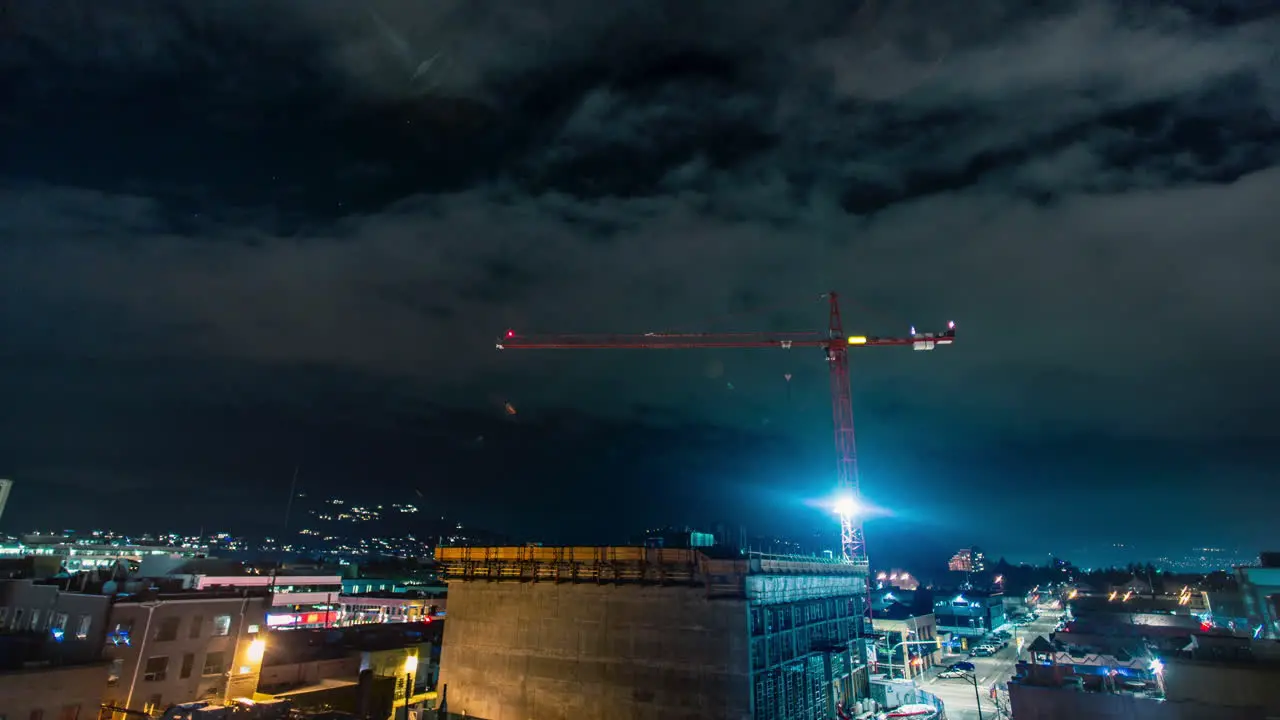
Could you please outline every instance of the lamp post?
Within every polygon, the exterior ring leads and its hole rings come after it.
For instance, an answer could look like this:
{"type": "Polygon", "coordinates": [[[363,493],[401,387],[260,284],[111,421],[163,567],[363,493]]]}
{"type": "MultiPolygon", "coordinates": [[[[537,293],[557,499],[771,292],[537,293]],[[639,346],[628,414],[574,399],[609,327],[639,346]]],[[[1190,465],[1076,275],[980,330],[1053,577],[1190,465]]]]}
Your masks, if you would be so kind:
{"type": "Polygon", "coordinates": [[[977,673],[965,675],[965,678],[973,684],[975,695],[975,700],[978,716],[978,720],[983,720],[983,715],[981,707],[981,698],[978,683],[977,673]]]}
{"type": "Polygon", "coordinates": [[[417,655],[410,655],[406,657],[404,668],[406,675],[406,682],[404,695],[405,705],[405,720],[409,720],[409,708],[413,685],[413,678],[417,668],[418,663],[418,659],[417,655]]]}
{"type": "MultiPolygon", "coordinates": [[[[940,641],[936,638],[928,640],[916,640],[904,641],[892,646],[889,653],[890,676],[892,675],[893,661],[898,649],[910,645],[931,645],[940,646],[940,641]]],[[[911,679],[906,677],[907,676],[910,660],[906,653],[904,653],[904,679],[911,679]]]]}

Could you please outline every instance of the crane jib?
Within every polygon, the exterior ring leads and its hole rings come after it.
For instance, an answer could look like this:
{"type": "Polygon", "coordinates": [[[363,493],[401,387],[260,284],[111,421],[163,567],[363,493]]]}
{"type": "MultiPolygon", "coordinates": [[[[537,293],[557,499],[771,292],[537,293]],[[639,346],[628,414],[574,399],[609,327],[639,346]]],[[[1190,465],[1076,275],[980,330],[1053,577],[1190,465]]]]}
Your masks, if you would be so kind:
{"type": "MultiPolygon", "coordinates": [[[[575,334],[522,336],[509,329],[496,343],[497,350],[518,349],[538,350],[571,349],[646,349],[825,348],[831,378],[831,394],[837,463],[837,475],[840,491],[855,503],[859,497],[859,482],[849,374],[848,349],[852,347],[881,346],[909,346],[916,350],[930,351],[938,346],[954,344],[957,326],[952,322],[941,332],[917,333],[914,326],[908,336],[896,337],[845,335],[836,292],[831,292],[823,296],[828,302],[828,329],[824,332],[744,333],[665,333],[585,335],[575,334]]],[[[861,521],[854,512],[840,512],[842,552],[848,562],[866,562],[866,550],[861,521]]],[[[868,593],[865,612],[869,612],[870,597],[868,593]]]]}

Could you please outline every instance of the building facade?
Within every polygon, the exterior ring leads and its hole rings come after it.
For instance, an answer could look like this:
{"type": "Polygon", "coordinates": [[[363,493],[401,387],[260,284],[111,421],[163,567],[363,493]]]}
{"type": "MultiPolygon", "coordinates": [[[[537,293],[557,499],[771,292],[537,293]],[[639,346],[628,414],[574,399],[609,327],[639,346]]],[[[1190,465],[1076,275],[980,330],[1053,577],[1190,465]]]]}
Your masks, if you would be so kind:
{"type": "Polygon", "coordinates": [[[0,670],[0,717],[15,720],[92,720],[97,717],[107,681],[106,663],[99,661],[90,663],[44,666],[13,670],[0,670]]]}
{"type": "Polygon", "coordinates": [[[64,592],[59,585],[22,580],[0,580],[0,629],[13,633],[25,633],[42,646],[44,655],[59,662],[91,662],[101,659],[103,639],[111,604],[109,596],[64,592]]]}
{"type": "Polygon", "coordinates": [[[888,607],[883,613],[873,615],[872,628],[877,637],[877,672],[882,672],[892,677],[912,679],[935,665],[934,659],[940,649],[934,614],[913,614],[901,605],[888,607]]]}
{"type": "Polygon", "coordinates": [[[204,700],[222,702],[242,697],[251,698],[256,690],[265,648],[266,616],[269,598],[265,593],[233,592],[180,592],[168,594],[140,594],[121,598],[113,605],[106,634],[105,655],[110,662],[104,704],[115,710],[119,720],[127,716],[123,711],[156,713],[173,704],[204,700]]]}
{"type": "Polygon", "coordinates": [[[866,695],[866,671],[858,652],[867,579],[866,565],[819,559],[737,554],[720,558],[701,550],[630,547],[538,548],[440,548],[436,558],[449,582],[450,613],[445,628],[440,675],[441,688],[448,687],[449,710],[492,720],[583,717],[638,718],[642,717],[817,720],[835,716],[836,705],[866,695]]]}
{"type": "Polygon", "coordinates": [[[961,637],[979,637],[1006,624],[1003,596],[999,594],[989,594],[967,591],[952,596],[944,595],[934,600],[934,614],[937,628],[961,637]]]}
{"type": "Polygon", "coordinates": [[[13,481],[6,479],[0,479],[0,519],[3,519],[4,511],[13,487],[13,481]]]}
{"type": "Polygon", "coordinates": [[[953,572],[962,572],[967,573],[982,572],[986,570],[985,555],[981,549],[975,546],[975,547],[961,549],[951,557],[948,563],[948,569],[953,572]]]}

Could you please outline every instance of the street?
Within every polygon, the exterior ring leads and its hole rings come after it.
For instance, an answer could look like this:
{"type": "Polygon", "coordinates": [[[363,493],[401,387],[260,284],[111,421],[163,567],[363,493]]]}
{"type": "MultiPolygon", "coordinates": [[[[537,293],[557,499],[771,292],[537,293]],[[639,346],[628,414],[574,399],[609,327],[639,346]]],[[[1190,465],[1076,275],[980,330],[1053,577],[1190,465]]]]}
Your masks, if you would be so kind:
{"type": "Polygon", "coordinates": [[[963,660],[973,663],[975,667],[983,719],[990,720],[997,718],[996,706],[990,695],[991,686],[996,685],[1002,688],[1012,675],[1018,658],[1016,638],[1024,638],[1024,648],[1040,635],[1047,637],[1052,633],[1059,619],[1059,612],[1046,611],[1036,622],[1024,627],[1008,628],[1014,635],[1007,648],[990,657],[966,657],[958,655],[947,656],[939,666],[930,669],[917,683],[920,688],[934,694],[944,701],[948,720],[975,720],[979,717],[973,682],[969,679],[940,679],[935,676],[952,663],[963,660]]]}

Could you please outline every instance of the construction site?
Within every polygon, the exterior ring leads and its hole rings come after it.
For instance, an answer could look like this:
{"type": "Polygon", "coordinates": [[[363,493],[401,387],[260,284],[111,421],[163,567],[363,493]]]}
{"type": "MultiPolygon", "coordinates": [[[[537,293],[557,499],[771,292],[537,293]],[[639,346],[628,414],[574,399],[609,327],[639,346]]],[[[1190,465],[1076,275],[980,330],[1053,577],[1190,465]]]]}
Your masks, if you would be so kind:
{"type": "Polygon", "coordinates": [[[840,553],[831,558],[765,555],[718,548],[677,549],[634,547],[509,547],[437,548],[436,561],[449,587],[449,618],[443,640],[440,681],[453,711],[493,720],[643,719],[812,720],[850,717],[865,709],[869,680],[863,656],[870,606],[848,359],[850,348],[895,347],[927,351],[955,343],[955,323],[940,332],[911,333],[901,337],[845,335],[836,292],[823,293],[829,316],[825,331],[777,333],[653,333],[610,335],[523,335],[509,329],[498,339],[497,350],[625,350],[736,349],[818,350],[829,368],[836,461],[837,514],[841,528],[840,553]]]}
{"type": "Polygon", "coordinates": [[[717,549],[660,549],[637,547],[439,547],[435,560],[449,587],[449,616],[444,635],[440,676],[452,712],[494,720],[552,720],[590,718],[673,720],[680,718],[823,720],[836,716],[838,707],[866,695],[867,678],[859,644],[867,585],[867,563],[846,560],[722,552],[717,549]]]}

